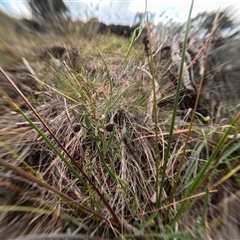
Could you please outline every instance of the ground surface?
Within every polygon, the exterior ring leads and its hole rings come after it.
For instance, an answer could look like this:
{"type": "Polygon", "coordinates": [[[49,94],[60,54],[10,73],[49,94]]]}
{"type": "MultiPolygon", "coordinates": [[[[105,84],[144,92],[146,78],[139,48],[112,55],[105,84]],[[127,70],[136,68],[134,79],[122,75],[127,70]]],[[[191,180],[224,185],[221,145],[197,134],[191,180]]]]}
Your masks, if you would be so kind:
{"type": "MultiPolygon", "coordinates": [[[[138,40],[127,57],[131,39],[116,36],[112,34],[100,35],[87,31],[86,26],[70,24],[65,34],[25,32],[16,31],[16,20],[0,15],[0,25],[5,30],[1,32],[0,57],[0,65],[5,73],[17,86],[31,104],[27,104],[4,76],[0,75],[1,96],[0,103],[0,152],[1,160],[0,177],[1,181],[0,190],[0,234],[5,240],[25,236],[41,235],[45,239],[71,239],[70,235],[81,239],[120,238],[131,239],[187,239],[233,239],[238,239],[240,235],[239,202],[239,141],[237,136],[239,127],[238,118],[230,136],[221,141],[229,125],[221,123],[205,122],[200,118],[194,118],[192,130],[189,130],[190,111],[182,107],[177,109],[172,141],[167,159],[166,154],[170,132],[177,78],[176,74],[169,66],[169,60],[155,62],[156,78],[160,86],[156,96],[158,121],[154,123],[153,101],[150,101],[153,87],[151,72],[144,48],[138,40]],[[162,186],[161,201],[156,204],[156,191],[158,184],[162,186]],[[19,111],[19,106],[33,122],[34,126],[29,123],[19,111]],[[35,126],[45,134],[40,137],[37,131],[35,126]],[[53,144],[46,143],[45,135],[53,144]],[[184,143],[190,131],[188,144],[184,143]],[[168,160],[164,171],[164,159],[168,160]],[[186,145],[186,151],[182,159],[182,154],[186,145]],[[185,206],[180,204],[188,199],[185,206]],[[40,117],[33,113],[34,109],[40,117]],[[55,151],[54,145],[59,151],[55,151]]],[[[234,67],[231,73],[235,73],[234,67]]]]}

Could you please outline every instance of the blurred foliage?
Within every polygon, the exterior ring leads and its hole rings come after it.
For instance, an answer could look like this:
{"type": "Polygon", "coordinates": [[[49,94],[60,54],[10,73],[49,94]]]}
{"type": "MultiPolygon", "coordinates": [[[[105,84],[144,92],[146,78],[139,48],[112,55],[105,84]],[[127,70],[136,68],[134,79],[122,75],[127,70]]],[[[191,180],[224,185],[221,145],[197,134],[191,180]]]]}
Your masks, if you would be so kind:
{"type": "Polygon", "coordinates": [[[48,21],[51,20],[58,19],[63,19],[68,12],[68,9],[62,0],[53,0],[55,1],[47,0],[29,0],[29,5],[31,9],[33,16],[40,20],[48,21]]]}
{"type": "MultiPolygon", "coordinates": [[[[227,9],[219,12],[218,21],[218,27],[215,34],[218,37],[222,36],[224,34],[231,35],[232,30],[236,29],[236,25],[234,22],[234,18],[232,18],[232,14],[229,14],[229,9],[227,9]]],[[[200,13],[195,17],[192,20],[192,25],[198,27],[196,26],[201,26],[202,32],[204,32],[205,36],[207,36],[211,33],[216,15],[217,12],[216,11],[210,12],[211,13],[205,11],[200,13]]]]}

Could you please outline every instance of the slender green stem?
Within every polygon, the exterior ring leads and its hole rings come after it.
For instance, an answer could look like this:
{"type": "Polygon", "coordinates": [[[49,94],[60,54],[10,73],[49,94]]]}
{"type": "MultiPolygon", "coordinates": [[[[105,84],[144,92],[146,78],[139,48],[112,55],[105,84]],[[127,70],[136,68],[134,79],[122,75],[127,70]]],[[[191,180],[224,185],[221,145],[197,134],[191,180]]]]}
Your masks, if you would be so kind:
{"type": "MultiPolygon", "coordinates": [[[[190,8],[187,24],[184,42],[183,45],[181,61],[180,66],[178,81],[177,86],[176,95],[174,103],[173,115],[172,116],[169,134],[168,142],[165,156],[164,157],[164,161],[163,165],[162,174],[161,184],[159,192],[159,199],[161,199],[161,196],[164,183],[167,165],[170,155],[170,150],[172,142],[173,136],[173,132],[175,124],[175,121],[177,110],[179,100],[181,85],[182,87],[182,78],[184,67],[185,54],[187,43],[188,34],[189,32],[191,15],[194,3],[194,0],[192,0],[192,2],[190,8]]],[[[167,213],[166,217],[168,220],[169,207],[167,213]]]]}
{"type": "MultiPolygon", "coordinates": [[[[230,126],[219,142],[211,155],[208,160],[202,168],[191,185],[188,189],[184,197],[185,200],[182,202],[177,210],[177,213],[172,222],[173,225],[178,219],[182,212],[184,208],[188,198],[193,192],[202,180],[205,174],[216,157],[224,143],[227,137],[230,133],[232,129],[230,126]]],[[[240,112],[232,124],[233,127],[240,118],[240,112]]]]}

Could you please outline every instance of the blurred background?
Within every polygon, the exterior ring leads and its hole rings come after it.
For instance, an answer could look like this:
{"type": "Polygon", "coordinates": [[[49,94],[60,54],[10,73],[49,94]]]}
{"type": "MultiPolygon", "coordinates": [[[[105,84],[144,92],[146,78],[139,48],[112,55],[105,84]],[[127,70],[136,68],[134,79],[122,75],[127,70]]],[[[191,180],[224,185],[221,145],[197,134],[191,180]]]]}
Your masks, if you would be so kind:
{"type": "MultiPolygon", "coordinates": [[[[135,21],[136,12],[145,12],[146,7],[152,20],[156,23],[161,22],[177,21],[182,23],[186,21],[187,19],[191,1],[152,1],[143,1],[127,0],[118,1],[114,0],[82,1],[78,1],[56,0],[57,4],[61,5],[62,1],[68,9],[72,20],[77,20],[86,21],[92,18],[98,18],[98,20],[106,24],[111,24],[134,25],[135,21]]],[[[32,12],[29,5],[29,2],[35,2],[34,0],[28,1],[5,0],[0,2],[0,9],[12,16],[19,18],[32,18],[32,12]]],[[[195,2],[192,17],[196,16],[198,13],[206,11],[210,12],[219,8],[224,8],[231,5],[239,13],[240,3],[239,1],[216,1],[218,0],[207,1],[197,0],[195,2]]],[[[49,0],[42,0],[41,2],[46,5],[49,0]]]]}

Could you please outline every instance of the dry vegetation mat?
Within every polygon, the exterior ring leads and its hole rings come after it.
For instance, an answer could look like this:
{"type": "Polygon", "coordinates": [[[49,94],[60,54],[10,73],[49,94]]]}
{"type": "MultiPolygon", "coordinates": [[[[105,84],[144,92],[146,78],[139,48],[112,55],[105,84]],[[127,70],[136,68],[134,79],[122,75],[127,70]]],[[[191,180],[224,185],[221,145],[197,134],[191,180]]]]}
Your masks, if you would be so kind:
{"type": "Polygon", "coordinates": [[[217,239],[237,239],[240,233],[239,204],[239,127],[239,84],[237,71],[239,67],[239,38],[213,39],[214,30],[199,46],[190,30],[190,41],[184,41],[184,35],[178,34],[163,41],[160,50],[153,53],[149,34],[144,46],[128,39],[108,34],[89,39],[75,32],[68,36],[43,35],[36,38],[29,36],[11,46],[6,43],[0,50],[16,61],[16,55],[21,55],[17,65],[8,67],[1,62],[1,106],[0,154],[0,231],[2,239],[179,239],[217,239]],[[181,54],[185,48],[186,61],[181,61],[181,54]],[[201,84],[203,90],[197,90],[201,84]]]}

